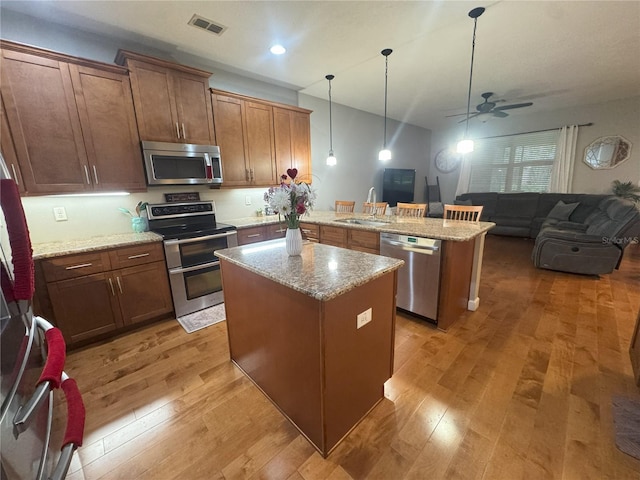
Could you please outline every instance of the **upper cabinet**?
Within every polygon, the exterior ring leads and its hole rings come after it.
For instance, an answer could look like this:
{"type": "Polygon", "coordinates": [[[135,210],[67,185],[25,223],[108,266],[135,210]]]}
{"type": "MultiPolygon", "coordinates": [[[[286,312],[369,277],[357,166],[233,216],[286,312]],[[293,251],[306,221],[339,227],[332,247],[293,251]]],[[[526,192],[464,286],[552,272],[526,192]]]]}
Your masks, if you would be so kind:
{"type": "Polygon", "coordinates": [[[238,95],[220,91],[212,90],[212,98],[216,138],[220,149],[223,166],[224,186],[267,186],[276,184],[278,177],[275,166],[273,116],[273,110],[271,105],[238,95]]]}
{"type": "Polygon", "coordinates": [[[9,169],[11,177],[16,183],[21,194],[25,192],[23,179],[22,178],[12,135],[8,125],[4,103],[0,97],[0,152],[2,153],[5,163],[9,169]]]}
{"type": "Polygon", "coordinates": [[[220,149],[223,166],[224,186],[267,186],[279,183],[280,176],[290,168],[298,168],[298,179],[311,182],[310,128],[310,110],[281,104],[218,90],[212,90],[213,112],[217,141],[220,149]]]}
{"type": "Polygon", "coordinates": [[[116,63],[126,66],[129,70],[139,134],[141,140],[211,145],[216,145],[213,123],[211,100],[209,92],[209,77],[213,74],[201,70],[176,64],[159,59],[120,49],[116,57],[116,63]]]}
{"type": "MultiPolygon", "coordinates": [[[[0,91],[4,108],[2,133],[10,132],[25,190],[30,195],[123,189],[137,191],[146,189],[141,152],[136,126],[130,87],[126,69],[1,40],[1,76],[0,91]]],[[[4,155],[6,143],[3,138],[2,145],[4,155]]]]}
{"type": "Polygon", "coordinates": [[[274,107],[274,121],[275,141],[276,163],[279,175],[286,173],[287,169],[295,167],[298,171],[297,179],[311,183],[311,158],[310,135],[310,115],[311,111],[294,107],[286,108],[274,107]]]}

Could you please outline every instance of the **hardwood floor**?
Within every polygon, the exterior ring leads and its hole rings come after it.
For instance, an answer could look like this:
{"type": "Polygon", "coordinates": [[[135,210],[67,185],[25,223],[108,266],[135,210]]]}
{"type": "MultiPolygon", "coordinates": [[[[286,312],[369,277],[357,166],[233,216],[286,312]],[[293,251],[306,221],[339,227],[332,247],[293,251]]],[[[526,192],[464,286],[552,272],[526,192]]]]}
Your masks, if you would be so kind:
{"type": "MultiPolygon", "coordinates": [[[[640,399],[640,389],[635,386],[628,350],[640,304],[640,245],[630,246],[618,272],[598,278],[535,269],[530,259],[532,241],[489,235],[486,244],[478,311],[465,313],[446,334],[421,321],[399,313],[397,320],[395,373],[385,386],[385,398],[348,436],[325,460],[229,360],[225,321],[188,336],[175,320],[161,322],[108,342],[67,354],[66,371],[78,381],[88,411],[84,446],[77,450],[68,479],[208,479],[263,478],[300,480],[347,479],[640,479],[640,462],[616,449],[611,406],[612,394],[640,399]]],[[[64,420],[62,400],[56,408],[57,424],[64,420]]]]}

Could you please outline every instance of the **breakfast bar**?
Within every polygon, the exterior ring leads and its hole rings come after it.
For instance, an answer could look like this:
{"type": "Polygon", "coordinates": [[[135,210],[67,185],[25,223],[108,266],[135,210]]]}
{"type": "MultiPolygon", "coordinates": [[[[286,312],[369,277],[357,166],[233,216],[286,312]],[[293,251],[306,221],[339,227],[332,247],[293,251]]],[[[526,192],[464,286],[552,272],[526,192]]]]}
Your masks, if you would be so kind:
{"type": "Polygon", "coordinates": [[[221,262],[231,359],[314,446],[325,457],[384,396],[384,382],[392,376],[394,339],[397,271],[403,264],[401,260],[309,242],[304,243],[301,256],[287,256],[284,239],[264,242],[215,251],[221,262]]]}

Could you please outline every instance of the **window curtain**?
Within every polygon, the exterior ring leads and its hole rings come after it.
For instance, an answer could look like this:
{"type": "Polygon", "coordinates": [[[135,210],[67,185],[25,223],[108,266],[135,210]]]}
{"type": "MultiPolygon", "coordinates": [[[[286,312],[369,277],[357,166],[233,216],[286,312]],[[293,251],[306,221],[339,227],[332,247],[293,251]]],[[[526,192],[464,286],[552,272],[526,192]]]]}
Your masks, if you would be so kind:
{"type": "Polygon", "coordinates": [[[549,188],[549,192],[558,193],[570,193],[572,188],[578,129],[578,125],[562,126],[558,141],[556,158],[552,170],[549,188]]]}
{"type": "Polygon", "coordinates": [[[460,166],[460,172],[459,176],[455,195],[456,197],[465,193],[468,193],[469,189],[470,182],[471,176],[471,159],[469,154],[461,154],[462,158],[460,166]]]}

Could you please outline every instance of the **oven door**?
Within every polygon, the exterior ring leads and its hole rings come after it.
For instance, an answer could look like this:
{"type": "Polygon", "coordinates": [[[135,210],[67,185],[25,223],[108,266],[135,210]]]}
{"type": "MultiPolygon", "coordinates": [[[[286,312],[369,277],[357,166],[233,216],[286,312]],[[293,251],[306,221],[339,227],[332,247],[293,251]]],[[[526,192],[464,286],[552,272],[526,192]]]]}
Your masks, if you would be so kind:
{"type": "Polygon", "coordinates": [[[219,261],[215,255],[214,251],[238,245],[237,244],[237,231],[234,230],[220,233],[192,238],[171,240],[165,240],[164,245],[167,264],[168,269],[185,268],[206,264],[219,261]]]}

